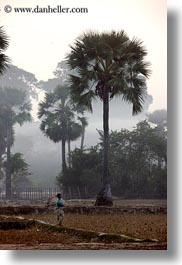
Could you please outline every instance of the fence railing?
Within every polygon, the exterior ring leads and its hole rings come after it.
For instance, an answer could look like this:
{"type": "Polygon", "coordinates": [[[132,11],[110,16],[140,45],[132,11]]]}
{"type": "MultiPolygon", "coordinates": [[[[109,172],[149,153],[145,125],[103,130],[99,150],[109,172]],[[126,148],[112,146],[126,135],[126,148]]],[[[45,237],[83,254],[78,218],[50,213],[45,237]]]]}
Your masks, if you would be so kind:
{"type": "MultiPolygon", "coordinates": [[[[17,200],[33,200],[31,201],[40,200],[45,200],[51,197],[56,196],[57,193],[60,192],[62,193],[63,197],[65,200],[74,199],[86,199],[90,197],[90,195],[86,187],[81,187],[77,186],[79,187],[65,187],[61,189],[58,187],[50,187],[46,188],[34,187],[30,187],[19,189],[12,189],[12,193],[11,198],[17,200]]],[[[4,189],[0,189],[0,200],[5,199],[6,199],[6,193],[4,189]]]]}

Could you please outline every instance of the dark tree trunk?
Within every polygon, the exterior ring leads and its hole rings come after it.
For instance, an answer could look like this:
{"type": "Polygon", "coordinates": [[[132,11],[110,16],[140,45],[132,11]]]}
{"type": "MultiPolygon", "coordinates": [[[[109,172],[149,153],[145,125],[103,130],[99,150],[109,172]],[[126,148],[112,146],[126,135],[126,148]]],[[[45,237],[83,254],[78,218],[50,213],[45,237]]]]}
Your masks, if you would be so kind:
{"type": "Polygon", "coordinates": [[[82,129],[81,142],[81,147],[80,145],[81,150],[83,150],[84,142],[85,133],[85,129],[84,125],[82,129]]]}
{"type": "Polygon", "coordinates": [[[11,193],[11,148],[12,136],[12,132],[11,128],[8,128],[7,131],[7,154],[6,171],[6,199],[11,199],[12,194],[11,193]]]}
{"type": "Polygon", "coordinates": [[[104,142],[104,148],[103,153],[104,151],[103,158],[103,182],[104,186],[108,184],[109,184],[109,96],[107,92],[103,103],[103,122],[104,142]]]}
{"type": "Polygon", "coordinates": [[[66,161],[65,150],[65,146],[66,142],[64,138],[62,141],[62,170],[64,174],[66,167],[66,161]]]}
{"type": "Polygon", "coordinates": [[[111,192],[110,182],[109,173],[109,94],[105,88],[105,91],[103,99],[103,121],[104,141],[103,160],[103,187],[97,195],[97,198],[95,204],[97,206],[112,206],[113,204],[111,192]]]}
{"type": "Polygon", "coordinates": [[[68,165],[70,169],[71,167],[71,142],[69,138],[68,140],[68,165]]]}

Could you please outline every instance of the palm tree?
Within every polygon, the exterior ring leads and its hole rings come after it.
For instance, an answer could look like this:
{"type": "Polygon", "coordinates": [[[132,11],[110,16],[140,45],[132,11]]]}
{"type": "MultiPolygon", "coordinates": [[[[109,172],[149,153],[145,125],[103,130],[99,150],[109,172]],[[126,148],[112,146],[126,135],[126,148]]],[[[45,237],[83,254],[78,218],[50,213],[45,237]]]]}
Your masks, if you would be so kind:
{"type": "Polygon", "coordinates": [[[70,104],[74,113],[75,117],[77,120],[77,122],[73,121],[70,121],[70,123],[68,133],[68,159],[69,169],[71,166],[71,159],[70,161],[71,155],[70,140],[72,141],[77,140],[81,135],[81,147],[79,148],[83,149],[84,140],[85,132],[85,128],[88,124],[87,119],[84,115],[84,114],[86,110],[84,106],[79,106],[73,102],[71,98],[70,99],[70,104]]]}
{"type": "Polygon", "coordinates": [[[11,197],[11,147],[14,141],[14,126],[17,122],[21,127],[25,121],[31,121],[31,114],[30,116],[31,105],[27,100],[26,92],[18,89],[11,88],[5,87],[7,88],[0,88],[0,107],[1,105],[0,112],[1,120],[4,120],[4,128],[6,131],[6,197],[10,199],[11,197]]]}
{"type": "Polygon", "coordinates": [[[85,132],[85,128],[88,126],[88,122],[87,117],[84,116],[85,112],[87,109],[88,108],[83,105],[78,104],[78,102],[75,102],[72,98],[71,96],[71,102],[73,106],[73,108],[76,113],[77,119],[81,125],[82,128],[81,133],[81,140],[80,149],[84,150],[83,149],[84,145],[85,132]]]}
{"type": "Polygon", "coordinates": [[[6,50],[8,46],[8,38],[5,33],[2,26],[1,28],[0,26],[0,75],[2,75],[4,71],[5,71],[8,66],[9,59],[8,58],[4,53],[5,49],[6,50]]]}
{"type": "Polygon", "coordinates": [[[73,100],[77,102],[80,105],[85,105],[92,112],[92,100],[96,97],[100,98],[103,103],[103,122],[104,140],[103,163],[103,187],[98,194],[96,202],[97,205],[113,205],[111,193],[108,161],[109,163],[109,101],[115,96],[120,96],[125,101],[133,105],[133,115],[141,112],[144,101],[146,89],[146,78],[150,76],[149,63],[144,62],[144,58],[147,54],[146,50],[143,46],[141,41],[135,38],[131,40],[123,30],[119,32],[103,33],[102,34],[91,32],[80,36],[71,47],[71,51],[67,58],[67,62],[72,72],[70,76],[71,93],[73,100]]]}
{"type": "Polygon", "coordinates": [[[76,139],[80,136],[81,132],[81,127],[80,125],[80,132],[77,131],[79,130],[75,130],[75,126],[79,127],[79,125],[74,121],[75,117],[72,105],[70,99],[70,92],[69,87],[63,86],[57,86],[55,90],[50,93],[46,93],[44,101],[39,104],[39,108],[38,117],[42,119],[40,128],[46,136],[56,143],[62,141],[62,170],[64,174],[66,167],[66,141],[68,141],[68,148],[70,153],[70,141],[76,139]]]}
{"type": "Polygon", "coordinates": [[[78,119],[81,123],[82,129],[81,138],[81,142],[80,149],[83,150],[84,144],[85,133],[85,129],[88,125],[88,121],[87,121],[86,117],[82,116],[83,117],[78,117],[78,119]]]}
{"type": "Polygon", "coordinates": [[[5,129],[6,120],[4,108],[0,105],[0,178],[1,180],[4,176],[3,159],[6,149],[6,127],[5,129]]]}
{"type": "Polygon", "coordinates": [[[71,141],[74,141],[78,139],[82,133],[82,126],[78,123],[74,121],[70,120],[68,122],[68,129],[67,133],[68,139],[67,138],[68,144],[68,165],[70,169],[71,167],[71,141]]]}

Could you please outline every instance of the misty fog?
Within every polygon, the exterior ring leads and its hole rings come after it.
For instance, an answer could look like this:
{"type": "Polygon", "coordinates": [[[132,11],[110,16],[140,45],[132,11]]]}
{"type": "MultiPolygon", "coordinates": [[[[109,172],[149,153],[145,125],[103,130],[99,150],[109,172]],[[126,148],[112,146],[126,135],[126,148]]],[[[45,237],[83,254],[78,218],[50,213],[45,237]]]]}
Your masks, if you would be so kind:
{"type": "MultiPolygon", "coordinates": [[[[24,124],[21,128],[18,124],[15,128],[16,132],[15,142],[11,152],[22,152],[26,161],[29,165],[29,169],[32,175],[30,177],[36,185],[47,186],[51,186],[55,185],[55,180],[61,168],[61,143],[54,143],[44,135],[39,129],[40,123],[36,114],[38,110],[38,103],[43,99],[45,91],[52,91],[58,83],[62,84],[67,74],[67,68],[61,68],[66,66],[64,63],[59,63],[57,69],[59,78],[49,79],[47,81],[38,81],[35,75],[15,66],[11,65],[9,69],[1,78],[1,85],[5,86],[21,88],[25,90],[32,104],[32,110],[33,122],[24,124]]],[[[144,106],[144,111],[140,114],[136,116],[132,116],[132,106],[125,103],[119,98],[115,98],[110,101],[110,130],[119,130],[123,128],[132,129],[138,121],[145,119],[148,112],[149,107],[152,102],[152,96],[148,95],[147,96],[144,106]]],[[[98,143],[99,139],[97,129],[102,131],[102,117],[103,113],[102,108],[102,101],[98,100],[93,103],[93,113],[86,112],[84,116],[88,118],[88,126],[86,127],[86,131],[84,145],[87,148],[98,143]]],[[[75,147],[80,147],[81,138],[76,141],[71,142],[72,151],[75,147]]]]}

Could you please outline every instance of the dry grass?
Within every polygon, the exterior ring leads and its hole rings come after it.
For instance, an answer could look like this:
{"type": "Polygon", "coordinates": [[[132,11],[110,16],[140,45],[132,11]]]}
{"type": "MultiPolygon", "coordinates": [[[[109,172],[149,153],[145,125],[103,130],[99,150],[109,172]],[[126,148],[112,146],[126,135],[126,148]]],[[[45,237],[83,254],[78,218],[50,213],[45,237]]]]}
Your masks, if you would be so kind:
{"type": "MultiPolygon", "coordinates": [[[[124,206],[124,207],[129,206],[133,207],[140,206],[138,207],[149,206],[163,206],[167,207],[167,200],[163,200],[141,199],[126,199],[114,198],[113,201],[113,206],[117,207],[124,206]]],[[[67,200],[66,203],[67,206],[94,206],[95,202],[95,199],[80,200],[76,199],[74,200],[67,200]]],[[[56,198],[54,198],[52,202],[54,207],[55,203],[56,198]]]]}
{"type": "Polygon", "coordinates": [[[37,229],[35,226],[34,228],[30,228],[21,230],[12,229],[14,230],[0,230],[0,244],[30,244],[35,245],[33,244],[51,243],[55,244],[60,243],[64,243],[64,244],[68,243],[70,244],[84,241],[82,240],[76,236],[72,236],[67,233],[56,233],[46,231],[46,233],[40,229],[37,229]]]}
{"type": "MultiPolygon", "coordinates": [[[[65,233],[41,230],[41,228],[36,227],[28,227],[22,230],[17,230],[13,229],[9,230],[0,230],[0,249],[98,249],[144,249],[167,249],[167,216],[164,212],[158,213],[141,212],[131,213],[104,214],[104,212],[100,212],[97,215],[93,210],[93,214],[65,213],[63,226],[68,227],[80,228],[100,232],[123,234],[142,239],[156,239],[161,242],[155,243],[130,243],[132,244],[124,243],[111,243],[111,244],[87,242],[87,240],[74,235],[65,233]]],[[[166,207],[166,201],[156,200],[118,200],[114,199],[114,205],[120,207],[139,207],[143,208],[147,207],[160,206],[166,207]]],[[[56,224],[56,214],[53,212],[48,213],[29,215],[23,215],[27,219],[38,219],[52,224],[56,224]]],[[[72,207],[77,206],[91,206],[95,205],[93,200],[86,201],[75,200],[67,202],[67,205],[72,207]]],[[[16,216],[21,214],[14,213],[16,216]]]]}
{"type": "MultiPolygon", "coordinates": [[[[166,214],[143,214],[139,213],[133,214],[123,214],[119,215],[113,214],[101,214],[97,215],[93,214],[92,215],[76,214],[66,213],[63,224],[66,227],[72,227],[85,229],[89,230],[93,230],[99,232],[105,232],[123,234],[139,238],[150,239],[157,239],[162,242],[167,242],[167,218],[166,214]]],[[[42,220],[48,222],[52,224],[56,224],[56,216],[53,212],[49,214],[41,214],[25,216],[27,218],[32,218],[42,220]]]]}

